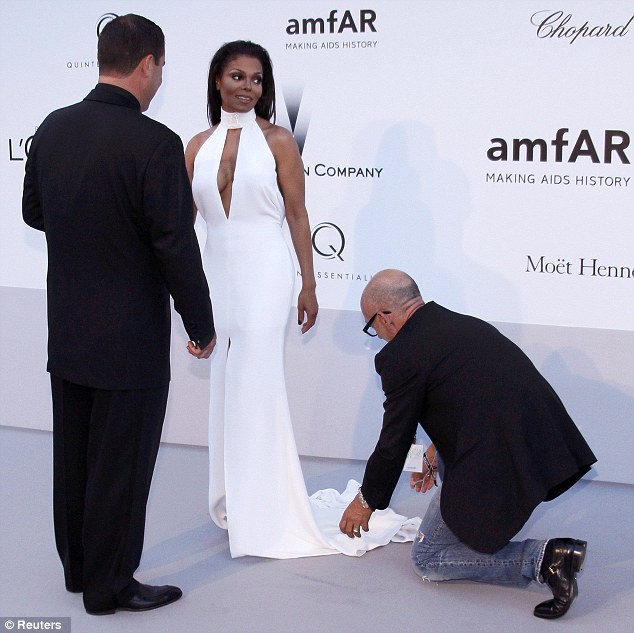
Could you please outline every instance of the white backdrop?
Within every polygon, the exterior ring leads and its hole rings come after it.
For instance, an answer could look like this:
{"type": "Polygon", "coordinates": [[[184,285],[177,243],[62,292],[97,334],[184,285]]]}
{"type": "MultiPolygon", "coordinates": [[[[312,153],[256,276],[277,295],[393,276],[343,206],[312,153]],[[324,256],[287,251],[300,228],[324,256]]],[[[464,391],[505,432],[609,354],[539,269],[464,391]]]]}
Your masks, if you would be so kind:
{"type": "MultiPolygon", "coordinates": [[[[634,3],[624,1],[543,3],[539,0],[508,2],[488,0],[342,2],[164,0],[48,2],[5,0],[0,9],[0,46],[5,93],[0,122],[7,152],[2,162],[2,230],[0,234],[0,289],[3,299],[3,400],[12,414],[1,422],[47,429],[51,419],[43,404],[33,419],[33,399],[47,398],[46,387],[31,391],[24,382],[45,381],[42,353],[18,341],[41,339],[45,316],[35,305],[45,286],[46,250],[44,237],[22,224],[20,212],[21,184],[30,135],[49,111],[82,99],[97,81],[96,46],[98,25],[111,14],[140,13],[160,24],[168,39],[164,83],[147,114],[167,124],[186,140],[207,126],[205,99],[208,62],[220,44],[233,39],[253,39],[267,48],[273,60],[278,96],[278,123],[293,129],[303,151],[321,314],[317,329],[301,341],[295,331],[289,332],[288,364],[290,395],[301,452],[362,458],[370,451],[380,424],[380,391],[371,370],[376,345],[359,335],[358,298],[371,274],[385,267],[403,268],[416,278],[425,297],[496,323],[527,351],[559,392],[601,459],[596,471],[605,479],[634,482],[634,473],[622,446],[632,446],[634,390],[634,234],[633,125],[634,3]],[[588,381],[599,390],[601,407],[588,407],[588,381]],[[24,312],[31,308],[37,334],[23,332],[24,312]],[[15,405],[24,389],[30,393],[23,406],[15,405]]],[[[166,440],[205,443],[206,376],[177,350],[166,440]]],[[[185,341],[181,325],[175,324],[175,347],[185,341]]]]}

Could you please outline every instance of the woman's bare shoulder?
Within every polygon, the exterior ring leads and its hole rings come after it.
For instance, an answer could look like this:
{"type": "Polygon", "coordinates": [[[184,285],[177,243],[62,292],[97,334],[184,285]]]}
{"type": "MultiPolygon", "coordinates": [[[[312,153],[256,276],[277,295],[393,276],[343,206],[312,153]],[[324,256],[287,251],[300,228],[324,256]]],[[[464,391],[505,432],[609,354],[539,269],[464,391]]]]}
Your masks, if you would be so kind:
{"type": "Polygon", "coordinates": [[[192,152],[195,154],[214,131],[217,126],[206,129],[193,136],[190,140],[187,145],[186,153],[192,152]]]}
{"type": "Polygon", "coordinates": [[[269,146],[274,153],[277,151],[288,152],[297,152],[297,144],[291,132],[286,128],[271,123],[263,119],[258,119],[258,123],[269,146]]]}

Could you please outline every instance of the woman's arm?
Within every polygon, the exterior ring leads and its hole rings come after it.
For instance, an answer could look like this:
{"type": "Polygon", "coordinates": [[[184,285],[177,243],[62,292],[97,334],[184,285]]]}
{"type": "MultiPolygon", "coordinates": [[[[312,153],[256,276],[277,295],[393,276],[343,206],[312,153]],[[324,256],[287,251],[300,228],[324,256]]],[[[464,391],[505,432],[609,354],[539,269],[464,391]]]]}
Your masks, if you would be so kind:
{"type": "Polygon", "coordinates": [[[299,263],[302,280],[302,288],[298,297],[298,325],[302,325],[302,333],[307,332],[315,323],[318,310],[309,221],[305,203],[304,169],[297,144],[289,131],[276,125],[267,133],[267,140],[276,161],[279,187],[284,200],[286,216],[294,249],[299,263]]]}

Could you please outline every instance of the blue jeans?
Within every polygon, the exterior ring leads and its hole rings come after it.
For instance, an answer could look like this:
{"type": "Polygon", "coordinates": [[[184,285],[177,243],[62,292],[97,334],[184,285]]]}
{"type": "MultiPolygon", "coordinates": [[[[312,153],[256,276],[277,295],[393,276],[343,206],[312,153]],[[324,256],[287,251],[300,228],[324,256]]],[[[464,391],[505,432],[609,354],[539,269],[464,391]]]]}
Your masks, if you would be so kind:
{"type": "Polygon", "coordinates": [[[418,534],[413,543],[411,556],[414,569],[424,580],[430,581],[465,580],[511,586],[526,586],[532,581],[539,581],[539,573],[547,541],[543,540],[528,539],[520,542],[510,542],[492,555],[476,551],[460,541],[443,521],[440,510],[441,487],[436,492],[422,521],[418,534]]]}

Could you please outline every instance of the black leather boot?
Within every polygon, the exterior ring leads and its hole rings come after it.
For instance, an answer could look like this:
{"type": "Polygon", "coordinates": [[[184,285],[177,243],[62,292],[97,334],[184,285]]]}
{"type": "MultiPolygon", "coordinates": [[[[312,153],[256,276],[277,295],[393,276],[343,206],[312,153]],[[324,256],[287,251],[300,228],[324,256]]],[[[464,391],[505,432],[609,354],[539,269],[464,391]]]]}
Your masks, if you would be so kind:
{"type": "Polygon", "coordinates": [[[578,593],[576,574],[582,570],[588,542],[569,538],[558,538],[549,540],[546,547],[543,561],[540,570],[540,574],[553,593],[553,599],[545,601],[537,605],[534,610],[534,615],[541,618],[554,619],[562,616],[567,612],[578,593]]]}

